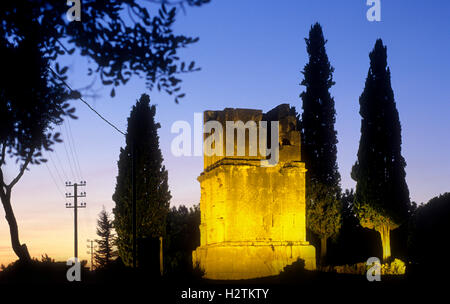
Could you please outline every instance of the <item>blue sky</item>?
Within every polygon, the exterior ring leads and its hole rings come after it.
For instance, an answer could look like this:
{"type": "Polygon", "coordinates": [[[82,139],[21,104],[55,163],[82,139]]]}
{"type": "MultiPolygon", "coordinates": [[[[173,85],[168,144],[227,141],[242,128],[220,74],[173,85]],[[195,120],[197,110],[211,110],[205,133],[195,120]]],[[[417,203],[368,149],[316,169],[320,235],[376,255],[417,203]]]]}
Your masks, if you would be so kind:
{"type": "MultiPolygon", "coordinates": [[[[198,43],[179,53],[186,61],[195,60],[201,71],[183,76],[183,89],[187,96],[177,105],[170,96],[154,92],[148,92],[143,81],[136,79],[117,89],[115,98],[109,98],[110,88],[102,89],[99,81],[95,86],[101,96],[95,99],[85,97],[97,110],[123,130],[132,105],[144,91],[150,94],[152,102],[157,105],[157,120],[161,123],[160,144],[168,171],[173,205],[199,203],[200,187],[196,179],[202,170],[202,157],[175,157],[171,155],[170,144],[175,135],[169,132],[174,121],[183,120],[193,123],[194,113],[209,110],[220,110],[226,107],[254,108],[266,111],[282,103],[289,103],[301,111],[301,71],[308,59],[304,39],[313,23],[320,22],[327,40],[327,51],[331,64],[335,67],[334,79],[336,83],[331,92],[335,99],[337,116],[336,127],[338,134],[338,160],[343,189],[355,187],[350,175],[351,166],[355,163],[360,135],[359,97],[362,92],[369,65],[368,55],[377,38],[382,38],[388,49],[388,61],[392,75],[392,83],[402,126],[402,151],[407,163],[407,179],[412,201],[423,202],[450,189],[450,119],[450,113],[448,88],[450,84],[450,1],[395,1],[381,0],[381,22],[368,22],[366,18],[366,0],[337,1],[327,0],[301,1],[213,0],[210,4],[197,8],[188,8],[186,14],[180,13],[175,26],[176,33],[201,37],[198,43]]],[[[54,182],[46,166],[32,167],[13,191],[13,202],[21,231],[22,241],[27,243],[32,255],[39,256],[44,253],[61,259],[71,257],[73,220],[71,210],[65,209],[64,188],[63,182],[81,178],[72,176],[65,149],[70,149],[67,144],[58,146],[48,166],[55,178],[54,182]]],[[[95,219],[103,205],[110,211],[114,205],[111,198],[114,191],[119,150],[124,144],[124,138],[99,119],[80,102],[75,102],[79,119],[70,123],[83,178],[89,184],[86,188],[88,208],[80,211],[80,248],[84,248],[86,239],[95,237],[95,219]]],[[[76,89],[89,83],[86,73],[86,59],[77,56],[66,59],[69,66],[69,83],[76,89]]],[[[7,223],[0,221],[0,263],[12,257],[7,223]]],[[[11,167],[8,173],[11,177],[15,169],[11,167]]]]}

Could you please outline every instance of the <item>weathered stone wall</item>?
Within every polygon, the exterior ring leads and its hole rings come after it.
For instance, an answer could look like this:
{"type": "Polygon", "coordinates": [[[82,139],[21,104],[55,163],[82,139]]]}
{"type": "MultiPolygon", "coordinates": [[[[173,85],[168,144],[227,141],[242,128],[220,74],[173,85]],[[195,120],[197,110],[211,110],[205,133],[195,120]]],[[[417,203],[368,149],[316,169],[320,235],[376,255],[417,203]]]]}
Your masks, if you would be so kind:
{"type": "Polygon", "coordinates": [[[304,163],[300,162],[285,163],[272,167],[261,167],[259,161],[224,160],[221,165],[203,174],[199,178],[201,185],[201,205],[202,223],[201,244],[212,244],[220,242],[237,241],[285,241],[302,242],[306,241],[305,234],[305,201],[301,199],[304,195],[305,188],[304,179],[305,174],[304,163]]]}
{"type": "MultiPolygon", "coordinates": [[[[204,111],[204,122],[212,121],[216,121],[220,122],[223,127],[223,149],[221,156],[216,155],[208,156],[204,155],[204,168],[206,169],[212,166],[221,160],[227,158],[226,153],[226,145],[227,143],[225,129],[226,131],[226,121],[241,121],[245,124],[249,121],[253,121],[257,123],[262,120],[263,114],[261,110],[239,109],[226,108],[222,111],[204,111]]],[[[248,134],[246,134],[246,145],[245,150],[247,159],[261,159],[261,156],[249,156],[248,138],[248,134]]],[[[228,156],[228,158],[240,158],[237,155],[236,142],[237,138],[235,136],[235,151],[234,156],[228,156]]],[[[208,134],[204,133],[204,138],[210,135],[208,134]]]]}
{"type": "Polygon", "coordinates": [[[296,244],[288,242],[280,243],[275,242],[271,244],[247,243],[230,243],[226,243],[199,247],[193,253],[193,262],[198,263],[205,271],[205,277],[210,279],[227,280],[235,280],[256,278],[277,275],[288,265],[292,264],[300,258],[305,261],[305,268],[310,270],[315,269],[315,248],[307,244],[296,244]]]}
{"type": "Polygon", "coordinates": [[[305,260],[306,269],[315,269],[315,248],[306,242],[305,207],[305,165],[300,160],[300,135],[296,128],[296,118],[291,114],[289,105],[281,105],[266,114],[258,110],[230,109],[215,112],[211,111],[205,112],[205,120],[212,119],[221,121],[225,127],[225,120],[237,120],[241,119],[245,122],[254,119],[273,121],[280,121],[279,138],[280,157],[277,166],[262,167],[259,158],[249,157],[205,156],[204,172],[198,178],[201,188],[201,199],[200,203],[201,219],[200,231],[201,235],[201,245],[193,254],[193,261],[205,270],[205,276],[214,279],[240,279],[276,275],[286,266],[301,258],[305,260]]]}

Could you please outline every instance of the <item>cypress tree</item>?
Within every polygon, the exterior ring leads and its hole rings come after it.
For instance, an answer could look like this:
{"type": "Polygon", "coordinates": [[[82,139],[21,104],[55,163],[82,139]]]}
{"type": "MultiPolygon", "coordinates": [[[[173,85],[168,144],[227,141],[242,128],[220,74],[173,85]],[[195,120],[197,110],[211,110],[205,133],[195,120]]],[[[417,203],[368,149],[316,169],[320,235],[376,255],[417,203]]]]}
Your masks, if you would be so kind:
{"type": "Polygon", "coordinates": [[[381,237],[383,252],[383,261],[391,256],[390,241],[390,231],[396,228],[407,218],[410,205],[409,191],[405,179],[406,175],[405,170],[406,163],[401,154],[401,127],[391,84],[391,77],[390,70],[387,64],[387,49],[383,44],[382,39],[377,39],[374,49],[370,53],[370,66],[362,95],[360,96],[361,134],[358,153],[358,158],[352,169],[352,178],[357,182],[354,205],[358,217],[362,226],[379,232],[381,237]]]}
{"type": "Polygon", "coordinates": [[[303,103],[303,112],[301,118],[302,144],[302,158],[308,170],[306,178],[307,226],[311,231],[318,235],[321,240],[321,254],[322,262],[326,255],[326,247],[328,238],[336,236],[340,228],[341,220],[339,199],[341,190],[340,185],[340,176],[337,163],[337,133],[334,127],[336,114],[334,104],[334,100],[329,91],[335,83],[332,76],[334,69],[329,62],[325,47],[326,42],[320,24],[316,23],[310,28],[309,38],[305,39],[310,62],[305,65],[303,73],[304,78],[301,84],[307,88],[300,96],[303,103]]]}
{"type": "Polygon", "coordinates": [[[117,256],[117,252],[115,250],[115,235],[113,229],[113,222],[110,218],[110,214],[103,208],[98,217],[97,224],[97,230],[96,232],[99,237],[96,241],[98,248],[95,254],[95,261],[97,267],[102,268],[106,266],[117,256]]]}
{"type": "Polygon", "coordinates": [[[159,144],[159,137],[157,133],[160,124],[155,122],[156,107],[150,104],[150,97],[144,93],[132,109],[128,122],[125,148],[121,148],[118,164],[118,173],[116,187],[113,197],[115,205],[113,212],[115,216],[114,224],[118,237],[117,243],[119,255],[127,266],[132,264],[132,200],[131,167],[132,163],[131,149],[134,139],[136,164],[136,214],[137,239],[157,237],[165,235],[166,218],[171,197],[168,187],[168,175],[163,163],[163,159],[159,144]]]}

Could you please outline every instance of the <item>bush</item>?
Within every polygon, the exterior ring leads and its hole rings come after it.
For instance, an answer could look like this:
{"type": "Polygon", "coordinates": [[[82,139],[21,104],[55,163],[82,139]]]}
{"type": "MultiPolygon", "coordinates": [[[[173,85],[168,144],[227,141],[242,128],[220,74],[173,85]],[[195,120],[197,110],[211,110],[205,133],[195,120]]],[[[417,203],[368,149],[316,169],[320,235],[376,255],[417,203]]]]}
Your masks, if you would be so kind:
{"type": "MultiPolygon", "coordinates": [[[[340,274],[365,275],[369,269],[373,265],[369,265],[365,262],[354,263],[356,264],[347,265],[331,266],[327,266],[320,268],[320,271],[327,272],[334,272],[340,274]]],[[[394,259],[393,261],[386,263],[381,264],[380,274],[384,275],[404,275],[406,272],[406,266],[404,262],[399,259],[394,259]]]]}

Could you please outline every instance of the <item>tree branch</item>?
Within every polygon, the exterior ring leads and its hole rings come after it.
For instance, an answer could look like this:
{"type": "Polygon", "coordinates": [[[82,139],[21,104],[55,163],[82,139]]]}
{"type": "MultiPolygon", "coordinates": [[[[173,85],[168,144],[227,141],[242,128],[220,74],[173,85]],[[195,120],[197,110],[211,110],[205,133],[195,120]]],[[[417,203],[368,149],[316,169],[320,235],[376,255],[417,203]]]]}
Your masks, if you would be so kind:
{"type": "Polygon", "coordinates": [[[0,194],[4,193],[5,191],[6,184],[4,182],[3,172],[1,166],[0,167],[0,194]]]}
{"type": "Polygon", "coordinates": [[[55,37],[56,42],[68,53],[70,53],[68,49],[56,38],[55,37]]]}
{"type": "Polygon", "coordinates": [[[23,175],[29,163],[31,162],[32,156],[34,153],[34,149],[32,149],[29,153],[28,157],[27,158],[21,168],[18,175],[14,178],[10,184],[6,186],[7,190],[9,190],[9,192],[20,179],[23,175]]]}
{"type": "Polygon", "coordinates": [[[6,143],[5,145],[3,142],[2,147],[0,158],[0,166],[4,164],[5,159],[6,155],[6,143]]]}
{"type": "Polygon", "coordinates": [[[4,182],[4,178],[3,174],[2,167],[4,163],[6,152],[6,145],[4,144],[2,144],[2,146],[0,158],[0,189],[2,193],[4,193],[6,185],[4,182]]]}

